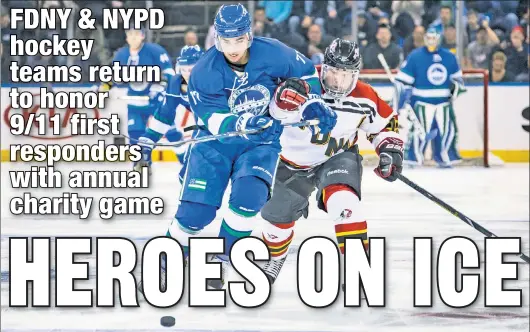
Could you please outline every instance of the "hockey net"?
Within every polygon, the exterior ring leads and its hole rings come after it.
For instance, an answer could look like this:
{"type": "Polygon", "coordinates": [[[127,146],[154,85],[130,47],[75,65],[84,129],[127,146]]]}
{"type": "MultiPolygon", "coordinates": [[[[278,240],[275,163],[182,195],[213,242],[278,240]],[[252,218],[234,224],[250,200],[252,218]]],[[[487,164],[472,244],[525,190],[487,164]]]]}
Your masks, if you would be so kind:
{"type": "MultiPolygon", "coordinates": [[[[489,78],[487,70],[463,70],[463,75],[465,84],[467,91],[458,97],[453,104],[458,131],[457,142],[458,149],[463,159],[461,163],[455,164],[461,166],[482,166],[486,167],[503,164],[502,160],[489,152],[488,143],[488,86],[489,78]]],[[[390,103],[392,102],[394,94],[394,88],[384,70],[361,70],[360,79],[374,87],[382,99],[390,103]]],[[[404,139],[407,140],[409,124],[406,116],[400,116],[399,120],[400,126],[400,132],[404,139]]],[[[431,149],[427,148],[425,159],[425,166],[435,166],[436,164],[431,158],[431,149]]],[[[374,160],[378,158],[374,155],[369,154],[364,156],[366,161],[370,163],[374,160]]],[[[367,145],[360,143],[362,150],[366,150],[367,145]]],[[[394,69],[393,73],[395,76],[396,72],[394,69]]]]}

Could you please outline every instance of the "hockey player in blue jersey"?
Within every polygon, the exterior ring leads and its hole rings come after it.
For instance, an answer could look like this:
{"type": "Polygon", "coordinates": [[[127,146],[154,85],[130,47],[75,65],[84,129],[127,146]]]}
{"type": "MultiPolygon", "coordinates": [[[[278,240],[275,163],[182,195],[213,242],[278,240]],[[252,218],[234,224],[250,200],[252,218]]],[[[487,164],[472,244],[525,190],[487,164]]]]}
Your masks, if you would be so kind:
{"type": "MultiPolygon", "coordinates": [[[[135,143],[144,132],[148,121],[163,100],[162,94],[166,87],[168,82],[175,74],[171,61],[168,54],[162,46],[156,44],[144,42],[146,33],[142,30],[137,30],[131,29],[126,32],[126,39],[128,45],[118,50],[112,62],[117,62],[122,66],[159,66],[162,72],[162,80],[156,83],[142,82],[128,83],[128,96],[135,97],[149,96],[149,100],[134,100],[132,99],[128,101],[128,136],[135,141],[130,142],[135,143]]],[[[100,91],[108,91],[114,85],[113,82],[100,84],[100,91]]]]}
{"type": "MultiPolygon", "coordinates": [[[[187,256],[189,238],[197,235],[214,220],[229,182],[231,186],[228,210],[222,221],[219,236],[225,240],[225,250],[223,255],[214,256],[213,260],[222,264],[222,275],[220,280],[208,280],[209,287],[219,288],[223,286],[230,250],[234,242],[249,235],[256,226],[253,217],[257,215],[272,194],[272,187],[281,149],[279,139],[283,128],[280,121],[270,116],[269,106],[281,117],[282,112],[294,112],[310,98],[322,92],[317,72],[311,61],[300,53],[273,39],[253,37],[250,14],[242,4],[221,6],[215,17],[215,47],[210,48],[193,68],[188,88],[189,101],[192,111],[198,119],[199,128],[197,137],[228,132],[261,129],[258,133],[195,144],[188,151],[186,157],[186,170],[179,199],[180,204],[166,235],[173,237],[182,245],[187,256]]],[[[302,114],[302,120],[319,119],[319,130],[323,133],[329,132],[336,124],[336,116],[331,109],[317,102],[305,108],[302,114]]]]}
{"type": "MultiPolygon", "coordinates": [[[[176,142],[182,140],[183,134],[176,128],[175,121],[177,112],[183,112],[190,109],[187,92],[192,68],[193,68],[204,52],[198,45],[193,46],[185,46],[183,47],[177,60],[176,68],[177,74],[169,80],[166,90],[165,99],[161,106],[157,109],[146,130],[138,141],[138,145],[142,146],[142,160],[136,164],[137,170],[144,166],[151,166],[152,162],[151,158],[154,145],[165,135],[167,140],[171,142],[176,142]]],[[[183,155],[177,154],[179,161],[183,162],[183,155]]]]}
{"type": "Polygon", "coordinates": [[[429,143],[431,143],[433,159],[440,167],[448,167],[462,160],[456,148],[457,138],[457,130],[452,102],[465,90],[462,74],[456,56],[446,49],[440,48],[440,35],[435,28],[429,28],[425,35],[425,46],[414,50],[402,64],[396,76],[396,86],[398,93],[398,110],[412,107],[415,116],[411,126],[405,149],[405,163],[416,165],[422,165],[424,161],[424,155],[429,143]]]}

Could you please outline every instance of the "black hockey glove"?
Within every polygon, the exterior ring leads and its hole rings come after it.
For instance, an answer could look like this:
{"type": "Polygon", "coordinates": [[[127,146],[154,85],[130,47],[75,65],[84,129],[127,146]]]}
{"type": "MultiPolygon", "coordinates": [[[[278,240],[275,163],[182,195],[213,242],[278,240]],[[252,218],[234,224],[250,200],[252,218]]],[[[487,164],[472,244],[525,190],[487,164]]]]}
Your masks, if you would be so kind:
{"type": "Polygon", "coordinates": [[[274,98],[277,105],[280,109],[288,111],[293,111],[297,109],[306,102],[309,97],[310,88],[309,84],[305,81],[301,79],[297,78],[290,78],[283,82],[276,89],[274,98]]]}
{"type": "Polygon", "coordinates": [[[398,174],[402,172],[403,154],[403,142],[401,139],[394,137],[387,137],[380,142],[376,150],[376,151],[379,156],[379,163],[378,167],[374,170],[377,175],[386,180],[392,182],[396,180],[398,174]]]}

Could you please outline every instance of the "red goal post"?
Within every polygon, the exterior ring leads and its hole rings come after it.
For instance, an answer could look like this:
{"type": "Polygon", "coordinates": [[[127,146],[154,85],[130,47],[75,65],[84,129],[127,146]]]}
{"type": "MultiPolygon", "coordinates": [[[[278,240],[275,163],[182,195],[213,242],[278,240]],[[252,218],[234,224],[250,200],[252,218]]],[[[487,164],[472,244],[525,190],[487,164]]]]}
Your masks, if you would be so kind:
{"type": "MultiPolygon", "coordinates": [[[[488,139],[488,99],[489,75],[487,70],[479,69],[468,69],[462,70],[465,84],[468,91],[456,99],[454,105],[459,136],[458,141],[459,149],[464,160],[461,165],[483,166],[488,167],[493,164],[502,164],[502,161],[489,153],[488,139]]],[[[373,85],[382,98],[388,101],[392,100],[391,82],[386,73],[383,69],[363,69],[360,75],[360,79],[365,82],[373,85]]],[[[398,70],[391,70],[395,76],[398,70]]]]}

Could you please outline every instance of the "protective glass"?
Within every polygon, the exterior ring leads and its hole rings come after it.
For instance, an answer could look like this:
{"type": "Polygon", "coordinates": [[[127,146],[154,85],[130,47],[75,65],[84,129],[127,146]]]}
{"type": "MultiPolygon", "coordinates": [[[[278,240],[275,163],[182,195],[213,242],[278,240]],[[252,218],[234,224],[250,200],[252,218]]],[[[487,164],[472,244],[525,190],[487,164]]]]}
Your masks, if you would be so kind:
{"type": "Polygon", "coordinates": [[[343,69],[334,67],[327,65],[323,65],[321,75],[321,82],[326,93],[334,97],[343,97],[350,93],[355,87],[358,80],[360,70],[347,69],[343,69]]]}

